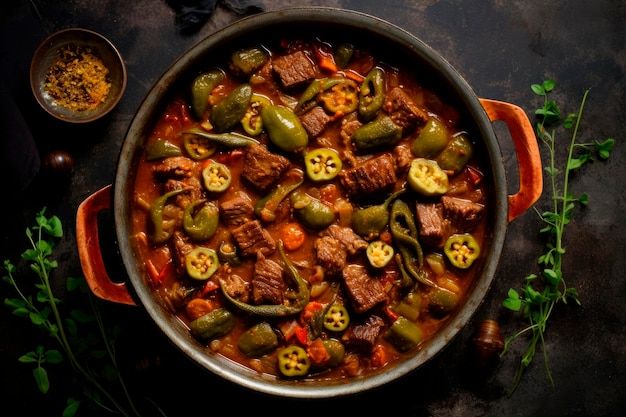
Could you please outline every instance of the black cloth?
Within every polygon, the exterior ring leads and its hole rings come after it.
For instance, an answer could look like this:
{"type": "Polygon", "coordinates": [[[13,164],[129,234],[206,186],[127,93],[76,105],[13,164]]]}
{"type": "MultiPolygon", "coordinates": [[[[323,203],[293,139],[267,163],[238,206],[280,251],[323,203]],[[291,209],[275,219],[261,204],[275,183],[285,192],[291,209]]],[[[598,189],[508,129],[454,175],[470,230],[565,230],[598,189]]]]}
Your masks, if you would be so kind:
{"type": "Polygon", "coordinates": [[[222,5],[236,13],[241,15],[260,12],[264,11],[264,5],[258,0],[167,0],[167,3],[173,8],[176,13],[176,24],[178,29],[182,32],[193,32],[197,30],[208,20],[215,9],[218,3],[222,5]]]}

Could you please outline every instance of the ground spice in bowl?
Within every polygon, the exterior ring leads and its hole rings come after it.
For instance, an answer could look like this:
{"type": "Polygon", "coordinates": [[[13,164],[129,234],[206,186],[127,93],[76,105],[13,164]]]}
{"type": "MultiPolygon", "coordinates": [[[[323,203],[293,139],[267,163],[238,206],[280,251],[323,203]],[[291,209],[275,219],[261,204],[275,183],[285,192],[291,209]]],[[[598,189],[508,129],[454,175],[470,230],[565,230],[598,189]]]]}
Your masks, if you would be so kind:
{"type": "Polygon", "coordinates": [[[51,66],[46,73],[45,90],[54,99],[57,104],[74,111],[80,111],[93,110],[105,101],[111,86],[108,69],[98,55],[90,48],[69,44],[59,50],[59,58],[51,66]]]}

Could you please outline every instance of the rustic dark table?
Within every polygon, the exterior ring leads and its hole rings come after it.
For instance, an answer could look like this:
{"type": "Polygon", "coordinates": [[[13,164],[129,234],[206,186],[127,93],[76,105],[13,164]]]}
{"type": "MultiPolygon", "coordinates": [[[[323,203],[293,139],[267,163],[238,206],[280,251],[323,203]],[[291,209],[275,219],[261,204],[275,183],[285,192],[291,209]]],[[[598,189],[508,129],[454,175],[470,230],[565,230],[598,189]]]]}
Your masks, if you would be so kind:
{"type": "MultiPolygon", "coordinates": [[[[358,10],[387,20],[416,35],[446,58],[472,86],[478,96],[516,103],[531,117],[541,102],[528,87],[550,77],[557,81],[555,96],[565,113],[575,112],[585,89],[591,89],[580,134],[585,141],[615,137],[617,146],[609,161],[592,163],[571,178],[573,193],[588,192],[590,199],[588,207],[576,210],[572,224],[567,226],[565,272],[568,284],[578,289],[582,306],[559,306],[547,327],[546,348],[555,386],[550,386],[540,351],[512,396],[508,396],[526,340],[517,342],[495,368],[485,372],[474,367],[468,346],[473,331],[484,318],[497,318],[506,337],[525,326],[524,320],[500,306],[510,287],[519,288],[528,273],[537,271],[536,260],[545,248],[538,234],[542,224],[532,209],[511,222],[494,284],[472,321],[438,357],[404,379],[368,393],[339,399],[300,401],[269,397],[233,386],[200,369],[169,343],[141,308],[110,304],[105,307],[106,320],[122,326],[118,350],[129,384],[138,398],[153,398],[170,417],[192,412],[215,413],[215,406],[240,413],[319,415],[347,410],[353,415],[372,415],[374,410],[405,416],[620,416],[626,405],[626,315],[624,181],[626,158],[623,142],[626,123],[626,3],[622,0],[569,1],[555,0],[501,1],[497,0],[401,1],[360,0],[302,1],[262,0],[266,10],[305,5],[328,6],[358,10]]],[[[1,82],[22,113],[41,156],[54,149],[66,150],[74,157],[75,173],[68,181],[37,177],[23,193],[15,193],[11,173],[2,171],[6,189],[2,194],[1,258],[17,261],[26,244],[24,228],[33,224],[34,216],[44,205],[64,222],[66,234],[55,251],[60,266],[55,273],[58,281],[82,274],[76,248],[74,222],[77,206],[93,192],[113,182],[118,154],[131,119],[150,87],[176,58],[204,37],[241,17],[220,4],[207,22],[196,32],[182,35],[176,28],[174,11],[165,0],[9,0],[1,3],[1,82]],[[68,27],[83,27],[105,34],[120,50],[127,64],[128,83],[124,98],[106,119],[85,126],[57,122],[37,107],[30,90],[28,78],[30,59],[37,45],[50,33],[68,27]]],[[[17,357],[30,349],[39,337],[31,325],[11,315],[4,306],[0,310],[0,401],[3,409],[30,415],[58,416],[68,396],[64,376],[52,373],[53,389],[45,396],[36,391],[28,365],[17,363],[17,357]]],[[[498,127],[506,168],[514,189],[516,164],[512,145],[498,127]]],[[[546,191],[535,207],[541,212],[549,207],[546,191]]],[[[1,299],[11,296],[7,284],[0,284],[1,299]]]]}

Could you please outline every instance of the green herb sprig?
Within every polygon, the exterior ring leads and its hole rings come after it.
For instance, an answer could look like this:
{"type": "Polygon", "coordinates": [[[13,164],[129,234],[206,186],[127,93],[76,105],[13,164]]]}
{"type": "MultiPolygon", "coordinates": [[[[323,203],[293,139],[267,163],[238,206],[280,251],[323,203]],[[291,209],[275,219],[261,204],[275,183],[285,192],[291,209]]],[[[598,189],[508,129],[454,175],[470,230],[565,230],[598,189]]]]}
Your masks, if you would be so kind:
{"type": "MultiPolygon", "coordinates": [[[[86,294],[89,301],[89,308],[76,307],[68,311],[60,299],[55,296],[51,283],[52,273],[58,266],[57,261],[52,259],[53,251],[57,242],[63,235],[62,223],[57,216],[46,217],[44,208],[36,216],[36,225],[26,229],[26,235],[32,247],[24,251],[22,257],[37,277],[34,296],[23,289],[21,284],[30,283],[25,277],[17,277],[17,267],[7,259],[2,268],[8,273],[1,278],[13,287],[17,295],[13,298],[5,298],[4,303],[16,316],[25,318],[55,341],[60,349],[46,349],[43,345],[39,345],[33,350],[21,356],[18,360],[23,363],[34,364],[33,374],[38,390],[45,394],[49,391],[51,383],[47,371],[47,365],[69,363],[72,371],[80,377],[83,395],[98,407],[125,416],[140,416],[118,367],[114,347],[116,338],[120,331],[119,326],[105,327],[95,299],[88,290],[84,278],[67,278],[66,285],[68,291],[81,290],[86,294]]],[[[71,397],[62,413],[62,417],[73,417],[77,412],[82,401],[71,397]]]]}
{"type": "Polygon", "coordinates": [[[547,352],[545,348],[545,334],[548,321],[558,303],[568,304],[568,300],[580,305],[579,295],[576,289],[567,285],[563,275],[562,266],[566,252],[563,242],[565,226],[570,223],[575,207],[588,205],[588,195],[583,193],[576,197],[571,193],[569,180],[571,172],[594,160],[596,156],[602,160],[608,159],[615,143],[614,139],[607,139],[602,142],[577,143],[577,133],[582,119],[583,111],[589,90],[584,92],[578,112],[570,114],[563,120],[562,127],[572,131],[565,166],[560,169],[557,163],[557,141],[554,127],[562,120],[559,105],[548,97],[555,85],[555,80],[547,80],[540,84],[534,84],[530,87],[534,93],[544,99],[543,106],[535,111],[539,121],[536,128],[536,136],[547,146],[549,153],[549,164],[543,168],[548,175],[552,205],[552,209],[541,213],[535,207],[535,210],[545,225],[539,232],[547,236],[546,252],[537,259],[542,270],[540,274],[530,274],[525,277],[525,282],[520,291],[511,288],[508,292],[508,297],[502,302],[505,308],[515,311],[522,311],[523,317],[528,320],[528,326],[507,338],[500,356],[504,355],[512,342],[527,333],[531,333],[530,342],[521,360],[514,384],[510,392],[511,395],[519,384],[523,374],[534,358],[538,344],[540,344],[549,380],[553,387],[554,383],[548,363],[547,352]]]}

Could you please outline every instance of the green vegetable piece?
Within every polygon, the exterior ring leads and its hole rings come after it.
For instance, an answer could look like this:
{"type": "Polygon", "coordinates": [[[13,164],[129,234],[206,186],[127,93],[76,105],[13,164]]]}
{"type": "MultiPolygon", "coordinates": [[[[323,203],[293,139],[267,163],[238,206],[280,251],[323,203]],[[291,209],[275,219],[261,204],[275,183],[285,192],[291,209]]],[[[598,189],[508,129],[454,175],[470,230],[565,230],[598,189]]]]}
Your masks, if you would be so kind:
{"type": "Polygon", "coordinates": [[[202,172],[202,176],[205,189],[210,192],[219,193],[224,192],[230,185],[232,181],[232,175],[229,169],[226,165],[217,162],[213,162],[205,167],[202,172]]]}
{"type": "Polygon", "coordinates": [[[444,317],[452,312],[458,304],[458,295],[452,291],[439,287],[434,289],[430,296],[430,300],[428,309],[431,314],[438,318],[444,317]]]}
{"type": "Polygon", "coordinates": [[[448,238],[444,246],[444,252],[451,264],[457,268],[466,269],[470,267],[480,254],[480,246],[474,237],[468,233],[464,233],[462,234],[454,234],[448,238]]]}
{"type": "Polygon", "coordinates": [[[292,184],[283,184],[279,185],[272,191],[257,201],[255,205],[255,215],[264,222],[271,222],[275,220],[276,216],[276,211],[281,202],[292,192],[305,182],[303,177],[300,180],[292,184]]]}
{"type": "Polygon", "coordinates": [[[375,67],[367,74],[360,87],[358,109],[360,117],[365,121],[368,122],[374,119],[379,111],[382,107],[384,101],[385,91],[385,77],[384,72],[380,67],[375,67]]]}
{"type": "Polygon", "coordinates": [[[209,120],[216,133],[223,133],[232,130],[237,126],[245,115],[251,100],[252,94],[252,87],[248,84],[240,84],[231,91],[226,98],[212,108],[209,120]]]}
{"type": "Polygon", "coordinates": [[[330,359],[326,366],[333,368],[339,366],[343,361],[345,354],[345,346],[339,341],[335,339],[324,339],[323,342],[325,348],[330,357],[330,359]]]}
{"type": "Polygon", "coordinates": [[[183,216],[183,228],[187,235],[194,241],[202,241],[211,238],[216,232],[219,222],[219,208],[214,204],[210,203],[206,203],[206,200],[199,200],[190,204],[185,208],[183,216]],[[196,210],[198,206],[200,209],[196,210]]]}
{"type": "Polygon", "coordinates": [[[354,53],[354,45],[347,43],[342,43],[337,46],[334,55],[334,59],[336,64],[340,69],[344,69],[349,63],[354,53]]]}
{"type": "Polygon", "coordinates": [[[200,340],[207,341],[224,336],[230,332],[235,326],[236,320],[233,314],[225,308],[218,308],[198,318],[190,323],[190,330],[192,334],[200,340]]]}
{"type": "Polygon", "coordinates": [[[403,189],[392,194],[381,204],[355,210],[352,215],[352,229],[358,234],[366,238],[374,238],[378,236],[389,223],[389,205],[406,190],[403,189]]]}
{"type": "Polygon", "coordinates": [[[212,276],[216,272],[219,267],[219,260],[216,252],[211,249],[203,247],[197,247],[188,254],[185,258],[185,268],[189,277],[196,280],[206,280],[212,276]]]}
{"type": "Polygon", "coordinates": [[[146,160],[151,161],[162,159],[169,157],[180,156],[182,153],[180,148],[169,141],[161,138],[159,138],[149,146],[146,150],[146,160]]]}
{"type": "Polygon", "coordinates": [[[370,242],[366,250],[366,255],[369,262],[372,267],[377,268],[382,268],[388,265],[390,261],[394,258],[394,254],[395,252],[392,246],[380,240],[375,240],[377,241],[370,242]]]}
{"type": "Polygon", "coordinates": [[[262,107],[261,114],[262,121],[266,132],[271,142],[280,149],[287,152],[294,152],[303,149],[308,145],[309,139],[307,133],[296,114],[287,107],[273,105],[271,106],[262,107]]]}
{"type": "Polygon", "coordinates": [[[388,147],[394,145],[400,141],[402,137],[402,129],[388,116],[384,114],[380,114],[377,118],[370,122],[362,126],[355,131],[352,136],[352,141],[359,151],[371,151],[383,147],[388,147]]]}
{"type": "Polygon", "coordinates": [[[339,332],[345,330],[348,326],[350,322],[350,318],[349,314],[347,310],[343,305],[339,304],[332,304],[326,312],[324,316],[323,324],[326,329],[335,332],[339,332]]]}
{"type": "Polygon", "coordinates": [[[284,265],[286,275],[289,281],[296,285],[296,289],[285,294],[285,298],[291,302],[287,304],[273,305],[254,305],[243,302],[232,297],[227,291],[224,281],[220,278],[220,284],[223,294],[229,301],[242,310],[253,315],[265,317],[284,317],[300,313],[308,303],[310,298],[310,293],[307,281],[303,279],[297,269],[291,262],[284,252],[282,241],[278,240],[278,250],[284,265]]]}
{"type": "Polygon", "coordinates": [[[309,228],[316,230],[324,229],[334,222],[335,218],[335,213],[330,207],[323,203],[318,199],[311,196],[297,189],[290,197],[294,215],[302,224],[309,228]]]}
{"type": "Polygon", "coordinates": [[[453,136],[453,138],[437,157],[436,160],[438,164],[443,170],[450,171],[454,174],[456,174],[460,172],[471,158],[473,154],[473,146],[467,134],[463,133],[453,136]]]}
{"type": "Polygon", "coordinates": [[[399,316],[384,334],[385,339],[401,352],[406,352],[418,346],[422,340],[423,335],[421,329],[412,321],[402,316],[399,316]]]}
{"type": "Polygon", "coordinates": [[[422,298],[418,293],[414,291],[410,291],[402,300],[393,307],[394,311],[410,320],[415,321],[419,317],[420,311],[422,304],[422,298]]]}
{"type": "Polygon", "coordinates": [[[432,197],[445,194],[449,189],[449,184],[448,175],[439,166],[436,161],[423,158],[417,158],[412,161],[408,172],[407,181],[410,188],[416,192],[427,197],[432,197]]]}
{"type": "Polygon", "coordinates": [[[282,349],[278,352],[278,369],[283,376],[290,377],[296,377],[305,376],[308,372],[311,364],[310,359],[304,349],[299,346],[292,345],[282,349]]]}
{"type": "Polygon", "coordinates": [[[309,179],[316,182],[328,181],[336,177],[342,168],[342,162],[336,151],[328,148],[319,148],[310,151],[305,155],[304,160],[306,172],[309,179]]]}
{"type": "Polygon", "coordinates": [[[259,47],[249,47],[251,48],[246,48],[235,51],[231,56],[231,67],[236,72],[243,75],[250,75],[262,67],[268,61],[269,57],[268,53],[263,49],[259,47]]]}
{"type": "Polygon", "coordinates": [[[182,133],[197,135],[207,139],[216,145],[231,149],[246,147],[254,143],[259,143],[259,141],[255,139],[235,132],[223,133],[210,133],[198,128],[193,128],[182,133]]]}
{"type": "Polygon", "coordinates": [[[330,77],[332,78],[314,79],[301,95],[298,102],[295,107],[295,113],[299,115],[304,113],[309,110],[317,104],[317,98],[318,94],[333,87],[338,84],[343,83],[346,79],[343,77],[330,77]]]}
{"type": "Polygon", "coordinates": [[[150,210],[151,229],[152,228],[151,238],[153,242],[158,244],[163,243],[168,240],[173,233],[173,230],[175,222],[168,218],[164,210],[168,199],[184,191],[183,188],[166,193],[155,200],[152,204],[150,210]]]}
{"type": "Polygon", "coordinates": [[[270,106],[271,104],[270,100],[266,97],[258,94],[253,94],[248,108],[244,116],[241,121],[242,126],[245,132],[253,136],[259,135],[263,130],[263,124],[261,116],[261,109],[265,106],[270,106]]]}
{"type": "Polygon", "coordinates": [[[278,339],[276,334],[268,322],[260,322],[242,334],[238,342],[238,348],[246,357],[257,358],[267,354],[275,350],[278,346],[278,339]]]}
{"type": "Polygon", "coordinates": [[[430,118],[419,134],[412,143],[411,150],[416,157],[432,159],[433,158],[440,154],[447,145],[449,140],[449,133],[447,127],[440,121],[434,118],[430,118]]]}
{"type": "Polygon", "coordinates": [[[220,262],[225,264],[229,264],[233,266],[239,266],[242,262],[237,253],[236,246],[232,245],[232,244],[222,240],[218,248],[218,258],[220,262]]]}
{"type": "Polygon", "coordinates": [[[187,154],[194,160],[198,161],[206,159],[214,154],[216,150],[216,145],[208,138],[204,136],[193,134],[183,133],[183,146],[187,154]]]}
{"type": "Polygon", "coordinates": [[[329,112],[336,114],[347,114],[356,110],[359,104],[359,86],[352,80],[346,78],[331,87],[327,87],[326,85],[322,85],[322,91],[318,94],[318,98],[323,107],[329,112]]]}
{"type": "Polygon", "coordinates": [[[219,70],[212,70],[196,76],[191,85],[191,106],[192,114],[196,119],[200,119],[208,107],[208,99],[212,91],[225,77],[224,73],[219,70]]]}

